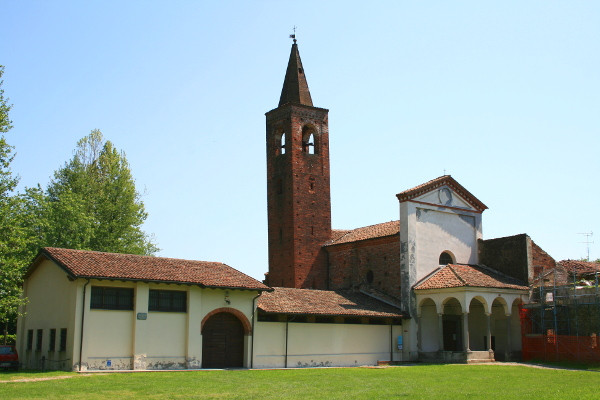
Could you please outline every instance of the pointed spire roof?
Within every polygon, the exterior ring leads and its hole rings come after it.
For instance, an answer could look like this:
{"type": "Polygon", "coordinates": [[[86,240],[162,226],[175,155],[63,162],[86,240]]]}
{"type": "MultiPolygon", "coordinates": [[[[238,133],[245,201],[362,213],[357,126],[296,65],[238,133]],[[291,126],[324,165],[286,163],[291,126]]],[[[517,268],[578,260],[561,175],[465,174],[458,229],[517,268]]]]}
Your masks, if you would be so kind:
{"type": "Polygon", "coordinates": [[[284,82],[279,103],[279,107],[285,104],[292,103],[313,106],[312,101],[304,71],[300,57],[296,40],[294,40],[291,51],[284,82]]]}

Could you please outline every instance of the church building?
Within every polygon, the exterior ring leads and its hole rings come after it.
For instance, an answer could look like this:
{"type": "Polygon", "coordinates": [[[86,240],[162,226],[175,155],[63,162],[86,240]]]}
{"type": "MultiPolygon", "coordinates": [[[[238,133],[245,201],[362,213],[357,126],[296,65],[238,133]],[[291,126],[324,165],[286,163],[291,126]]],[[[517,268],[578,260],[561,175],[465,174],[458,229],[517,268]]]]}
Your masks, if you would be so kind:
{"type": "Polygon", "coordinates": [[[482,214],[487,207],[451,176],[442,176],[396,195],[399,202],[399,220],[350,230],[336,230],[331,227],[328,109],[314,107],[297,45],[294,40],[278,107],[266,113],[269,247],[269,270],[264,282],[273,287],[283,287],[321,291],[350,291],[363,294],[398,307],[404,316],[402,338],[396,338],[402,349],[402,360],[487,360],[512,358],[520,349],[518,306],[527,292],[527,281],[515,278],[481,263],[485,243],[482,239],[482,214]]]}
{"type": "Polygon", "coordinates": [[[268,272],[263,283],[221,263],[49,248],[42,249],[27,271],[24,291],[29,300],[19,321],[17,345],[25,367],[85,370],[138,369],[254,368],[373,365],[382,362],[424,361],[437,362],[475,362],[518,359],[521,348],[519,306],[527,301],[528,285],[545,254],[527,235],[484,240],[482,234],[482,214],[488,207],[448,174],[397,194],[398,214],[391,221],[350,230],[331,229],[328,109],[314,107],[297,44],[294,38],[278,107],[266,113],[266,142],[268,218],[268,272]]]}

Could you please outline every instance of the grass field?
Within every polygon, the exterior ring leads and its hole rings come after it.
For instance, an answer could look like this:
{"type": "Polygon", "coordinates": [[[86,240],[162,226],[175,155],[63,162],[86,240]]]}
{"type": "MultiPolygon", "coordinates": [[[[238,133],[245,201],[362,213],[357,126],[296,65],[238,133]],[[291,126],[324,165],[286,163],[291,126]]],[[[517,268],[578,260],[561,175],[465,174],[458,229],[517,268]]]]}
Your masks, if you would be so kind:
{"type": "Polygon", "coordinates": [[[55,378],[61,376],[71,376],[67,379],[54,379],[39,381],[0,383],[0,399],[110,399],[148,398],[265,399],[288,398],[348,399],[403,398],[426,399],[600,399],[600,373],[596,372],[553,369],[540,369],[521,366],[486,365],[418,365],[406,367],[374,368],[347,368],[280,370],[248,370],[123,373],[81,375],[70,373],[0,373],[0,381],[23,379],[55,378]]]}

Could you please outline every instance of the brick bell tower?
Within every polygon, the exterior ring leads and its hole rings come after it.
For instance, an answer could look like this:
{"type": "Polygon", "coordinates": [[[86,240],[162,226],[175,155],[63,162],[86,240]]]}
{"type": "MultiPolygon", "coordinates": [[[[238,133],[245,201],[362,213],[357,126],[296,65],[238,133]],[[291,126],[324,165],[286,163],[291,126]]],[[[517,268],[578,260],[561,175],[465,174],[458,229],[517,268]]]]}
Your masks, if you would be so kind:
{"type": "Polygon", "coordinates": [[[267,283],[272,286],[321,289],[327,289],[327,255],[321,246],[331,238],[331,212],[328,127],[328,109],[314,107],[312,101],[297,45],[294,39],[278,107],[266,113],[267,175],[269,268],[267,283]]]}

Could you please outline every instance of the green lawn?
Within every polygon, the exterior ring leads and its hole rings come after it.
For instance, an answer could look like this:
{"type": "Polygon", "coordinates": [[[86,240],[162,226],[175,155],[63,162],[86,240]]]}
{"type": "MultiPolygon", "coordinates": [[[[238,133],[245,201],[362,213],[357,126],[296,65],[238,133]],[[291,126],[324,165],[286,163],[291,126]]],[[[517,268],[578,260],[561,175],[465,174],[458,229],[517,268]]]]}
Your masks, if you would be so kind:
{"type": "MultiPolygon", "coordinates": [[[[411,367],[315,369],[287,370],[257,370],[162,372],[76,375],[68,373],[73,378],[28,382],[0,383],[0,399],[54,399],[191,398],[206,398],[269,399],[283,398],[364,399],[384,398],[441,399],[596,399],[600,398],[600,372],[538,369],[521,366],[483,365],[419,365],[411,367]]],[[[58,375],[54,373],[0,373],[0,381],[18,378],[40,378],[58,375]]]]}

